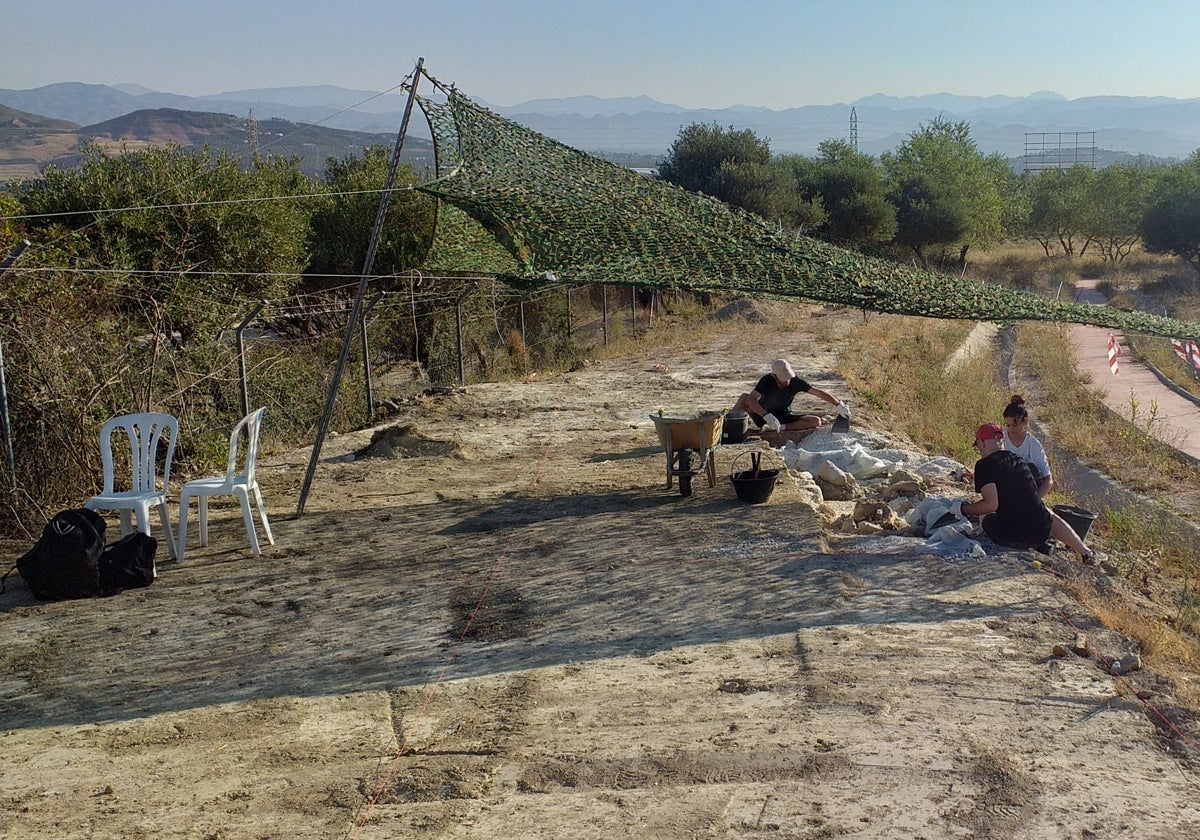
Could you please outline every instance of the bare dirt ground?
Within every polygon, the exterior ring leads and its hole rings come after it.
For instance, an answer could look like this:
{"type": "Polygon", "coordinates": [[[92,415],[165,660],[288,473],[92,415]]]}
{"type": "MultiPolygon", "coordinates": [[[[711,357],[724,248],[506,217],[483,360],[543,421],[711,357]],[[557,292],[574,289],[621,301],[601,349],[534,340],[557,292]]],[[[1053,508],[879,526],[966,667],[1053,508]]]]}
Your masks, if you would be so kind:
{"type": "MultiPolygon", "coordinates": [[[[757,325],[758,342],[727,331],[690,350],[665,350],[516,384],[471,385],[465,393],[423,400],[378,430],[330,439],[303,518],[291,517],[309,453],[274,457],[263,472],[278,543],[252,558],[235,509],[215,513],[210,547],[191,546],[182,567],[165,562],[154,586],[103,600],[40,604],[14,579],[0,602],[0,837],[9,838],[641,838],[1200,838],[1195,723],[1174,703],[1169,682],[1145,670],[1114,678],[1105,663],[1129,653],[1127,641],[1099,627],[1026,552],[998,552],[974,561],[922,555],[919,539],[837,534],[786,476],[765,505],[743,505],[726,478],[733,455],[762,443],[719,448],[717,487],[698,479],[691,498],[665,488],[665,459],[648,415],[724,408],[781,353],[822,389],[845,393],[830,374],[836,345],[812,340],[840,316],[815,314],[812,334],[757,325]],[[1085,656],[1069,651],[1080,632],[1089,635],[1085,656]]],[[[858,415],[855,434],[912,448],[882,434],[883,418],[858,415]]],[[[1063,575],[1082,571],[1065,556],[1051,563],[1063,575]]]]}

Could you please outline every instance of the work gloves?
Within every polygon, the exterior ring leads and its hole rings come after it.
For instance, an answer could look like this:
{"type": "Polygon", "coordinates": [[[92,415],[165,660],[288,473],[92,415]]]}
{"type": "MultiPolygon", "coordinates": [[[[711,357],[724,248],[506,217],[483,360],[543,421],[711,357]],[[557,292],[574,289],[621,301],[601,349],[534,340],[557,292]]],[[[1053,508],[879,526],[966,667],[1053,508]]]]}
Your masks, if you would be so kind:
{"type": "Polygon", "coordinates": [[[836,406],[838,415],[848,420],[850,419],[850,410],[848,405],[844,402],[839,401],[836,406]]]}
{"type": "Polygon", "coordinates": [[[782,428],[782,424],[775,415],[771,413],[765,414],[763,419],[765,427],[772,432],[779,432],[782,428]]]}

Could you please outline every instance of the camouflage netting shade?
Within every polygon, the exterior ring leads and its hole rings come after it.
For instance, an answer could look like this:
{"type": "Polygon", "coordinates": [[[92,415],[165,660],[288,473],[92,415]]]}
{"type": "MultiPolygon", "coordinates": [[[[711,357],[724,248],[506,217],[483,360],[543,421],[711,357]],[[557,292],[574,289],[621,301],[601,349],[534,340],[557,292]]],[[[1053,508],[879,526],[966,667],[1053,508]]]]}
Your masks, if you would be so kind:
{"type": "Polygon", "coordinates": [[[1200,339],[1200,324],[1129,311],[1051,300],[1005,287],[909,268],[778,229],[759,217],[583,153],[498,116],[450,88],[444,102],[418,97],[434,134],[438,178],[418,188],[442,200],[436,239],[425,268],[444,272],[485,272],[515,285],[546,284],[549,275],[566,282],[637,285],[759,297],[799,298],[905,315],[989,321],[1046,320],[1072,322],[1173,337],[1200,339]]]}

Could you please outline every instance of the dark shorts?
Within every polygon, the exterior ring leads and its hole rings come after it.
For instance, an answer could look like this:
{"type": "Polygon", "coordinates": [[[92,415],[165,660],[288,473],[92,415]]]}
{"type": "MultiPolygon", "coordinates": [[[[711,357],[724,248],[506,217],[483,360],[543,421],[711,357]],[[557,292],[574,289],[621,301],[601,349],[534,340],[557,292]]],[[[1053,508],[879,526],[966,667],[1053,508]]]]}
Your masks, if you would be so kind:
{"type": "Polygon", "coordinates": [[[1044,533],[1040,523],[1021,523],[1022,527],[1012,527],[1011,523],[1007,524],[1000,521],[994,512],[983,516],[981,520],[981,526],[989,538],[999,545],[1021,549],[1032,548],[1043,544],[1050,539],[1051,531],[1051,524],[1048,519],[1044,527],[1044,533]]]}
{"type": "MultiPolygon", "coordinates": [[[[780,422],[785,425],[794,421],[801,419],[807,415],[800,415],[789,412],[777,413],[774,414],[780,422]]],[[[752,412],[748,412],[751,420],[757,428],[762,428],[764,424],[764,419],[762,415],[758,415],[752,412]]]]}

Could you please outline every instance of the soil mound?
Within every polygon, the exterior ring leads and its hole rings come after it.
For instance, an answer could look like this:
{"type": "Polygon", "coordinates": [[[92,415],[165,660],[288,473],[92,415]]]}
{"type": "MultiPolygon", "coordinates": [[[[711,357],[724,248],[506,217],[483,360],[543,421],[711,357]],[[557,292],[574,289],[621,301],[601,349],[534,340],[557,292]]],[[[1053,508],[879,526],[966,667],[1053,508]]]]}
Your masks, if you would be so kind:
{"type": "Polygon", "coordinates": [[[771,320],[772,312],[771,302],[765,301],[759,301],[748,299],[737,299],[720,308],[712,317],[718,321],[726,321],[736,318],[740,318],[753,323],[765,323],[771,320]]]}
{"type": "Polygon", "coordinates": [[[380,429],[373,433],[370,443],[355,453],[355,460],[366,458],[387,458],[464,456],[463,446],[456,442],[431,439],[422,435],[411,424],[401,424],[380,429]]]}

